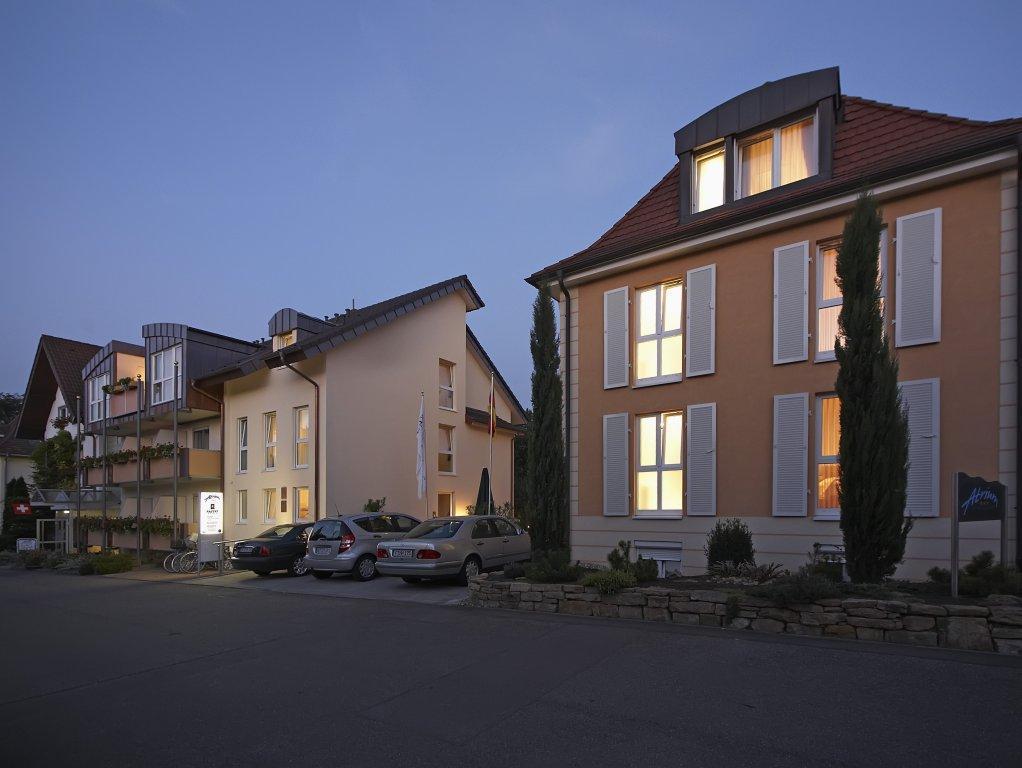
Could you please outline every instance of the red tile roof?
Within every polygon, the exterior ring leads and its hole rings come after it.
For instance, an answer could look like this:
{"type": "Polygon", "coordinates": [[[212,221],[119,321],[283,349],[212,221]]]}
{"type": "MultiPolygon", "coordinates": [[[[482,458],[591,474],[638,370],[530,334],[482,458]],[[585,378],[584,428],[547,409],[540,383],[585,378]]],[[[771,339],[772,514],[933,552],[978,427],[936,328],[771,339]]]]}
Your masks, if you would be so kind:
{"type": "Polygon", "coordinates": [[[693,221],[679,222],[679,168],[677,164],[615,224],[589,247],[532,275],[528,280],[533,281],[562,269],[566,271],[626,256],[632,252],[659,245],[666,240],[679,240],[686,236],[724,227],[747,218],[774,212],[778,206],[790,207],[868,182],[873,178],[909,165],[942,162],[946,156],[998,139],[1005,139],[1022,132],[1022,118],[985,122],[939,114],[848,96],[842,99],[843,117],[836,125],[832,177],[794,189],[788,195],[772,195],[768,200],[752,198],[725,206],[718,212],[693,221]]]}

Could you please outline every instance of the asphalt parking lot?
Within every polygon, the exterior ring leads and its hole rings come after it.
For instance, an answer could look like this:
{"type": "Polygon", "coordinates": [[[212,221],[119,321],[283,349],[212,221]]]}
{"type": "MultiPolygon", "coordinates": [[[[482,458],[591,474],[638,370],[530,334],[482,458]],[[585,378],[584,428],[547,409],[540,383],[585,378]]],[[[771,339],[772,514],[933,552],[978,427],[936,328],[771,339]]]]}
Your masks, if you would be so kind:
{"type": "MultiPolygon", "coordinates": [[[[472,609],[468,607],[318,595],[260,587],[219,586],[211,579],[163,582],[0,570],[2,623],[0,669],[0,752],[5,766],[303,766],[621,766],[1015,766],[1022,751],[1022,659],[986,654],[730,632],[721,629],[472,609]]],[[[335,588],[331,579],[310,588],[335,588]]]]}

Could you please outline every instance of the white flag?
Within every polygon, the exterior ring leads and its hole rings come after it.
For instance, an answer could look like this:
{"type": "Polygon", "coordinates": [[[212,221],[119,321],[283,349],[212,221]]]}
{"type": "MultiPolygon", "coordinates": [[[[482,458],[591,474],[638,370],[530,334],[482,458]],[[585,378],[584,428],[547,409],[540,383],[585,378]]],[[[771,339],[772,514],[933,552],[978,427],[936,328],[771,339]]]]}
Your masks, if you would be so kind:
{"type": "Polygon", "coordinates": [[[417,491],[419,500],[423,499],[426,492],[426,464],[424,399],[424,395],[420,395],[420,410],[418,418],[417,431],[417,457],[416,461],[417,491]]]}

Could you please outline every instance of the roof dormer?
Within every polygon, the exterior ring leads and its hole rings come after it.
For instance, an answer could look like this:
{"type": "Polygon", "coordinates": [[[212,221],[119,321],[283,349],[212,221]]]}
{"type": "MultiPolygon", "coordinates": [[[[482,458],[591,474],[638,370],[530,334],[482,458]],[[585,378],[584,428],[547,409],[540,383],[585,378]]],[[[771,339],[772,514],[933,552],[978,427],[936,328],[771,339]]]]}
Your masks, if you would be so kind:
{"type": "Polygon", "coordinates": [[[302,339],[331,327],[333,323],[310,316],[291,308],[285,308],[276,312],[271,318],[268,324],[268,332],[271,339],[273,351],[284,349],[298,343],[302,339]]]}
{"type": "Polygon", "coordinates": [[[675,133],[675,150],[679,160],[680,219],[684,221],[753,198],[757,200],[831,175],[834,127],[840,103],[839,68],[829,68],[801,74],[770,82],[742,94],[710,110],[675,133]]]}

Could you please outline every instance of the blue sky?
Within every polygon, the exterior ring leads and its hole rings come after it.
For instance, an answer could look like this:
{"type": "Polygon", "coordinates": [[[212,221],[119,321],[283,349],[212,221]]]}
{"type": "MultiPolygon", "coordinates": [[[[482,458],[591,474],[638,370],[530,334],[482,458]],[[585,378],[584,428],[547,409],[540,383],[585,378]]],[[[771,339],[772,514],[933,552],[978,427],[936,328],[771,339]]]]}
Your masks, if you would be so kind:
{"type": "Polygon", "coordinates": [[[136,341],[143,322],[182,322],[245,338],[264,336],[269,315],[287,305],[320,316],[467,272],[488,305],[469,320],[523,402],[529,399],[530,288],[522,277],[591,243],[673,165],[673,131],[707,109],[769,79],[839,64],[844,92],[983,120],[1022,115],[1021,4],[1005,2],[770,3],[747,8],[733,3],[239,2],[172,0],[1,1],[0,6],[0,241],[4,294],[0,307],[0,390],[22,391],[40,332],[103,343],[113,338],[136,341]]]}

